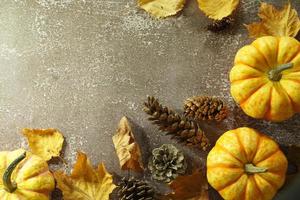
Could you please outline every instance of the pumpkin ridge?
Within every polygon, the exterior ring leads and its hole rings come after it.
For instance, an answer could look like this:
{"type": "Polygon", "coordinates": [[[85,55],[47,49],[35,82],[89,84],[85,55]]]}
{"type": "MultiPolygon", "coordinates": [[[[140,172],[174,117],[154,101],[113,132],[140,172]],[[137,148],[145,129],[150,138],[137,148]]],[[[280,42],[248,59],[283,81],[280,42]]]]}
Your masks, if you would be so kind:
{"type": "Polygon", "coordinates": [[[271,183],[270,180],[268,180],[258,174],[255,174],[255,177],[257,175],[258,176],[266,182],[276,191],[278,188],[275,184],[271,183]]]}
{"type": "MultiPolygon", "coordinates": [[[[272,98],[273,90],[273,86],[271,86],[270,92],[269,97],[270,95],[269,101],[267,105],[268,105],[268,109],[266,109],[265,113],[263,118],[269,118],[270,115],[271,117],[271,110],[272,98]]],[[[258,150],[258,145],[257,148],[258,150]]]]}
{"type": "MultiPolygon", "coordinates": [[[[46,165],[44,168],[37,173],[36,172],[25,178],[20,181],[22,182],[27,181],[29,179],[33,178],[33,177],[42,175],[49,171],[49,169],[46,165]]],[[[20,172],[20,171],[22,172],[21,170],[24,166],[26,162],[29,162],[30,164],[30,159],[26,159],[28,160],[24,160],[26,161],[20,164],[22,164],[22,167],[18,168],[17,171],[20,172]]],[[[18,179],[18,175],[15,179],[17,180],[18,179]]]]}
{"type": "MultiPolygon", "coordinates": [[[[299,55],[300,57],[300,46],[299,48],[299,53],[296,54],[294,58],[290,61],[291,63],[295,64],[294,61],[295,63],[294,59],[296,59],[299,55]]],[[[292,71],[294,72],[298,72],[300,70],[295,70],[297,71],[292,71]]]]}
{"type": "Polygon", "coordinates": [[[247,189],[249,184],[248,177],[247,175],[246,187],[245,185],[243,193],[244,193],[244,200],[248,199],[246,198],[247,196],[247,189]]]}
{"type": "Polygon", "coordinates": [[[278,59],[279,51],[280,43],[281,39],[278,37],[276,37],[277,42],[276,49],[277,47],[276,52],[275,56],[276,55],[277,56],[276,59],[276,63],[278,63],[278,59]]]}
{"type": "Polygon", "coordinates": [[[237,178],[232,180],[229,182],[224,186],[220,188],[218,188],[216,189],[220,192],[225,189],[237,182],[245,175],[246,177],[247,175],[243,173],[241,173],[241,175],[237,177],[237,178]]]}
{"type": "Polygon", "coordinates": [[[256,181],[256,180],[253,175],[248,177],[250,179],[251,179],[255,186],[255,187],[262,197],[263,195],[263,193],[260,189],[256,181]]]}
{"type": "Polygon", "coordinates": [[[239,133],[241,129],[237,129],[234,131],[235,135],[234,133],[235,137],[236,135],[237,141],[240,147],[242,152],[243,152],[245,159],[246,160],[249,162],[248,157],[247,159],[247,154],[245,150],[245,148],[241,142],[239,135],[239,133]]]}
{"type": "Polygon", "coordinates": [[[295,79],[291,78],[287,78],[284,80],[294,81],[292,82],[300,83],[300,80],[295,79]]]}
{"type": "MultiPolygon", "coordinates": [[[[47,197],[49,197],[49,190],[45,189],[42,189],[38,190],[40,189],[35,190],[25,189],[21,189],[24,191],[32,192],[33,193],[42,194],[47,197]]],[[[18,191],[17,189],[16,192],[18,191]]]]}
{"type": "Polygon", "coordinates": [[[252,44],[252,45],[263,58],[265,62],[266,63],[268,68],[272,68],[272,67],[269,63],[267,58],[265,57],[264,53],[261,52],[259,48],[255,47],[257,46],[255,45],[252,44]]]}
{"type": "Polygon", "coordinates": [[[49,190],[45,188],[46,189],[34,189],[36,190],[28,189],[24,189],[24,190],[33,192],[38,193],[44,194],[46,196],[50,195],[49,194],[49,190]]]}
{"type": "Polygon", "coordinates": [[[256,78],[260,78],[260,76],[250,76],[245,78],[232,81],[231,80],[231,84],[233,84],[237,82],[243,81],[256,78]]]}
{"type": "Polygon", "coordinates": [[[281,88],[281,89],[287,96],[292,107],[293,112],[294,111],[298,109],[296,109],[296,104],[286,90],[283,88],[281,83],[279,84],[281,88]]]}
{"type": "Polygon", "coordinates": [[[227,153],[242,164],[244,164],[243,161],[242,161],[233,154],[228,150],[226,148],[219,144],[215,145],[217,146],[221,149],[223,149],[221,150],[227,153]]]}
{"type": "Polygon", "coordinates": [[[295,55],[293,55],[289,61],[286,63],[289,63],[293,61],[298,55],[299,53],[300,55],[299,51],[300,53],[300,44],[298,47],[298,51],[296,51],[295,55]]]}
{"type": "Polygon", "coordinates": [[[266,157],[262,159],[255,163],[255,164],[257,167],[260,163],[273,156],[276,155],[277,152],[280,151],[281,151],[279,147],[277,147],[275,151],[268,154],[266,155],[268,156],[264,156],[266,157]]]}
{"type": "Polygon", "coordinates": [[[234,65],[244,65],[254,69],[264,74],[265,72],[252,66],[253,65],[246,64],[240,61],[239,62],[235,62],[234,65]]]}
{"type": "Polygon", "coordinates": [[[32,174],[32,175],[21,180],[20,181],[20,182],[24,182],[36,177],[37,176],[41,176],[48,175],[49,169],[45,168],[46,169],[42,169],[44,170],[38,173],[34,174],[32,174]]]}
{"type": "Polygon", "coordinates": [[[265,82],[264,84],[263,82],[261,86],[260,86],[255,90],[250,93],[247,97],[240,101],[240,106],[243,107],[243,103],[244,105],[247,101],[247,99],[248,101],[250,97],[263,87],[269,82],[265,82]]]}
{"type": "Polygon", "coordinates": [[[261,143],[261,134],[257,133],[258,137],[258,138],[255,151],[254,150],[254,154],[252,158],[251,162],[253,162],[253,160],[258,151],[259,147],[261,143]]]}

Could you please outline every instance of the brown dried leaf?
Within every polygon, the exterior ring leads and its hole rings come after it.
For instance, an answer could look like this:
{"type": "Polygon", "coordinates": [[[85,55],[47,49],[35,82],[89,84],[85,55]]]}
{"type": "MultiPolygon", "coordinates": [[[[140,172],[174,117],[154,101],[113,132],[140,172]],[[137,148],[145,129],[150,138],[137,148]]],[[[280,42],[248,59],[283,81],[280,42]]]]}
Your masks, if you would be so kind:
{"type": "Polygon", "coordinates": [[[120,120],[119,125],[116,134],[112,137],[113,141],[116,151],[120,163],[121,169],[125,170],[128,169],[133,170],[139,172],[143,171],[143,165],[141,159],[141,153],[139,145],[136,142],[127,118],[125,117],[124,117],[120,120]]]}
{"type": "Polygon", "coordinates": [[[200,10],[201,10],[210,18],[216,20],[221,20],[226,17],[230,16],[237,7],[239,3],[239,0],[197,0],[200,10]]]}
{"type": "Polygon", "coordinates": [[[296,10],[291,8],[291,4],[289,3],[281,10],[276,9],[273,5],[265,3],[261,3],[261,6],[258,15],[261,19],[261,22],[257,22],[247,25],[245,25],[249,32],[249,37],[255,38],[268,35],[275,36],[288,36],[295,37],[300,29],[300,20],[296,10]]]}
{"type": "Polygon", "coordinates": [[[185,0],[138,0],[138,5],[147,12],[151,14],[153,16],[159,18],[163,18],[174,15],[183,9],[185,2],[185,0]]]}
{"type": "Polygon", "coordinates": [[[178,200],[209,200],[208,189],[208,184],[206,179],[203,175],[201,171],[202,170],[196,170],[193,174],[184,176],[178,176],[175,180],[171,182],[170,187],[173,191],[172,193],[166,195],[163,199],[178,200]]]}
{"type": "Polygon", "coordinates": [[[64,200],[84,200],[88,199],[99,200],[109,200],[110,193],[117,187],[113,184],[113,180],[112,175],[107,172],[103,163],[99,164],[98,168],[94,169],[91,164],[85,153],[79,152],[77,154],[77,160],[72,172],[70,176],[65,174],[61,171],[54,172],[54,175],[57,182],[57,187],[62,191],[64,200]]]}

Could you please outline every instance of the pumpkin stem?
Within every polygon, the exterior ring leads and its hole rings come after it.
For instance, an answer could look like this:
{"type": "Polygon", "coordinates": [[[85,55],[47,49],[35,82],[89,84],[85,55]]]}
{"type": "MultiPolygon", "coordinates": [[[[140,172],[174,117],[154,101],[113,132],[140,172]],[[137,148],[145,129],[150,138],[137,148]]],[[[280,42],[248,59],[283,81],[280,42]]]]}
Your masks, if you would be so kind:
{"type": "Polygon", "coordinates": [[[16,167],[26,156],[26,150],[25,152],[13,161],[7,168],[4,173],[2,178],[3,182],[3,184],[6,190],[11,193],[15,191],[17,188],[17,184],[11,181],[11,176],[13,172],[16,167]]]}
{"type": "Polygon", "coordinates": [[[245,167],[245,172],[252,174],[255,173],[262,173],[267,171],[267,168],[265,167],[260,167],[254,166],[251,162],[250,164],[246,164],[245,167]]]}
{"type": "Polygon", "coordinates": [[[272,81],[278,81],[280,80],[282,76],[281,72],[285,71],[283,70],[291,69],[293,67],[293,63],[286,63],[288,64],[284,64],[280,65],[277,67],[269,71],[268,76],[268,78],[272,81]]]}

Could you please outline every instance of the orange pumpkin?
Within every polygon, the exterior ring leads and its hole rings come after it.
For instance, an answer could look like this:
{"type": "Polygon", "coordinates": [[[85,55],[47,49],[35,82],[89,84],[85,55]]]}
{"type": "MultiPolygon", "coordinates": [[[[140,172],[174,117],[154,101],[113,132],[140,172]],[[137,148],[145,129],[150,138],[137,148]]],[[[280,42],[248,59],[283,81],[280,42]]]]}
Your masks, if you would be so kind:
{"type": "Polygon", "coordinates": [[[248,115],[255,118],[264,119],[274,121],[282,121],[287,119],[294,115],[295,113],[300,112],[300,42],[291,37],[280,37],[266,36],[257,39],[251,44],[243,47],[238,51],[235,58],[234,65],[230,73],[231,93],[234,99],[241,107],[244,112],[248,115]]]}
{"type": "Polygon", "coordinates": [[[244,127],[226,132],[217,140],[216,144],[209,153],[207,159],[207,179],[211,186],[216,189],[225,200],[269,200],[273,198],[278,190],[283,184],[285,180],[285,175],[287,168],[287,159],[280,149],[276,142],[267,136],[251,128],[244,127]]]}

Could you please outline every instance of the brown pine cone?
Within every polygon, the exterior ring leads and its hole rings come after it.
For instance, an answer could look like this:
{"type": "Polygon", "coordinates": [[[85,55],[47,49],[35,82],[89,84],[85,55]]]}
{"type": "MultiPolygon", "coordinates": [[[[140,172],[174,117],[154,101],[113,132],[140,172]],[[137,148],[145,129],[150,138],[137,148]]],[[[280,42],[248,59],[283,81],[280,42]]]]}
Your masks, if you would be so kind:
{"type": "Polygon", "coordinates": [[[196,120],[210,120],[221,121],[226,118],[228,114],[228,110],[227,106],[223,103],[223,101],[217,98],[205,96],[195,96],[197,97],[192,97],[187,99],[184,104],[185,116],[196,120]]]}
{"type": "Polygon", "coordinates": [[[124,176],[119,184],[118,189],[118,195],[120,200],[152,200],[156,199],[155,196],[155,192],[153,188],[146,182],[141,180],[136,179],[133,177],[129,178],[125,178],[124,176]]]}
{"type": "Polygon", "coordinates": [[[158,126],[160,130],[165,132],[169,135],[172,135],[172,139],[175,139],[180,142],[184,143],[189,146],[194,146],[204,150],[206,150],[208,146],[208,140],[204,133],[197,124],[197,123],[191,120],[179,115],[167,107],[163,107],[156,98],[152,97],[148,97],[148,101],[143,105],[145,105],[144,110],[150,116],[148,119],[158,126]]]}

